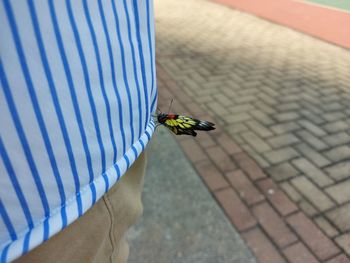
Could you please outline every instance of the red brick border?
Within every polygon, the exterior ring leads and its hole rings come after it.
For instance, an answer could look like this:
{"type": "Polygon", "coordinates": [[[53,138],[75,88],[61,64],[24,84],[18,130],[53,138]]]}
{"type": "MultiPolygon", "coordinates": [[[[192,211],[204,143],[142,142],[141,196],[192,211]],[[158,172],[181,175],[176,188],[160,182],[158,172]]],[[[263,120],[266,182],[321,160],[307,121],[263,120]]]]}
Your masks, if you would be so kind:
{"type": "MultiPolygon", "coordinates": [[[[256,162],[233,141],[217,124],[216,130],[208,133],[199,133],[197,137],[176,136],[184,152],[195,168],[200,176],[231,222],[241,235],[257,258],[258,262],[264,263],[287,262],[308,262],[350,263],[350,259],[345,255],[344,251],[321,231],[319,227],[302,212],[298,207],[263,171],[256,162]]],[[[202,113],[200,106],[191,104],[186,94],[159,64],[157,68],[159,92],[159,108],[167,108],[171,99],[175,99],[173,112],[195,116],[215,122],[212,117],[202,113]]]]}
{"type": "Polygon", "coordinates": [[[350,25],[350,12],[343,11],[339,9],[335,9],[313,4],[308,2],[291,0],[238,0],[212,0],[212,1],[226,5],[248,13],[252,13],[261,17],[306,33],[346,48],[350,48],[350,26],[343,26],[346,25],[350,25]]]}

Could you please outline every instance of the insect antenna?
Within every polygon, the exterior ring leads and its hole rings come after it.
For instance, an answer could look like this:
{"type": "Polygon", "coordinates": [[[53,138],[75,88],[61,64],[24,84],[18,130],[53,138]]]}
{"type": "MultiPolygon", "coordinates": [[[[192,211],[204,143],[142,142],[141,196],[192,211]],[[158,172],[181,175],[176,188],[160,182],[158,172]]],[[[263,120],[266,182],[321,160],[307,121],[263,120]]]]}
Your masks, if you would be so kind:
{"type": "Polygon", "coordinates": [[[170,111],[170,110],[172,106],[173,100],[172,98],[169,106],[168,113],[169,115],[170,111]]]}

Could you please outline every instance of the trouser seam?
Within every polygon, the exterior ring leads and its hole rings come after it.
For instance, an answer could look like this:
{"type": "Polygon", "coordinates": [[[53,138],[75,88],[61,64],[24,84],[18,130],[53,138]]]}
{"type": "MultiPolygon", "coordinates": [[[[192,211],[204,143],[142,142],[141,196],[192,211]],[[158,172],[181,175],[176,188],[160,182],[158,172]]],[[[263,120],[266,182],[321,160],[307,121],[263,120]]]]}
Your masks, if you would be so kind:
{"type": "Polygon", "coordinates": [[[109,233],[109,237],[111,244],[112,248],[112,252],[110,255],[110,263],[114,262],[113,261],[113,256],[116,246],[114,236],[114,222],[115,220],[111,203],[109,199],[107,194],[106,193],[103,197],[104,202],[106,206],[110,219],[111,227],[110,225],[109,233]]]}

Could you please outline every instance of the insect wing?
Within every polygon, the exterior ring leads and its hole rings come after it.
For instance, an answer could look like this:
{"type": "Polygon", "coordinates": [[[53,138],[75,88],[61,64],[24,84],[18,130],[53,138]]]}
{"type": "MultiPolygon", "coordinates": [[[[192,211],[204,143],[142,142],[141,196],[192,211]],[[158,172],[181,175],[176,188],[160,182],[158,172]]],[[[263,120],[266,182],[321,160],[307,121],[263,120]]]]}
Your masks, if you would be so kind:
{"type": "Polygon", "coordinates": [[[178,116],[175,118],[166,120],[164,124],[177,135],[187,134],[188,135],[196,136],[196,133],[193,128],[196,123],[194,121],[193,122],[191,118],[183,116],[178,116]]]}
{"type": "Polygon", "coordinates": [[[174,134],[179,135],[185,134],[195,136],[198,134],[194,131],[196,130],[200,130],[205,131],[214,130],[215,128],[213,123],[207,121],[203,121],[192,118],[187,116],[177,115],[159,114],[158,117],[158,122],[166,127],[171,130],[174,134]]]}

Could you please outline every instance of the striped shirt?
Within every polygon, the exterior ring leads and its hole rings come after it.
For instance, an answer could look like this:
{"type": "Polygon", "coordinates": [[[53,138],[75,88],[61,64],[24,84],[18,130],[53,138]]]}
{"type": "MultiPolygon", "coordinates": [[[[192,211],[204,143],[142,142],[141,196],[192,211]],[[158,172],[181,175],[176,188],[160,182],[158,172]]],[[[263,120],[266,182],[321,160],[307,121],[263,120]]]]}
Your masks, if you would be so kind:
{"type": "Polygon", "coordinates": [[[155,73],[153,7],[151,0],[128,0],[98,1],[76,0],[19,1],[1,0],[0,5],[0,119],[1,134],[0,143],[1,160],[0,165],[0,262],[8,262],[26,253],[69,225],[86,211],[117,182],[144,149],[154,130],[152,114],[155,110],[157,97],[155,73]]]}

